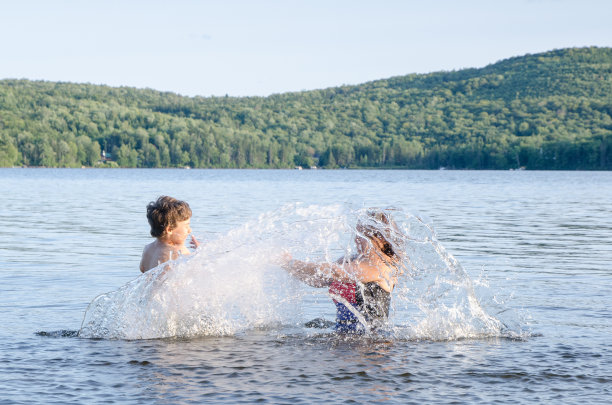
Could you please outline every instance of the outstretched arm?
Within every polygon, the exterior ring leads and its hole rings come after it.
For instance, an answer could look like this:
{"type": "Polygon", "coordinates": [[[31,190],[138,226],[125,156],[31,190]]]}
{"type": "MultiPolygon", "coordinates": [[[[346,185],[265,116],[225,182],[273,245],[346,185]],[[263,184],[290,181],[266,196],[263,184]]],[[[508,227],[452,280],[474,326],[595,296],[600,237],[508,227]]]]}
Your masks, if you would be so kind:
{"type": "Polygon", "coordinates": [[[287,260],[282,266],[285,270],[308,285],[318,288],[325,287],[331,284],[334,280],[341,279],[342,270],[340,266],[336,264],[322,263],[311,263],[293,259],[294,260],[287,260]]]}

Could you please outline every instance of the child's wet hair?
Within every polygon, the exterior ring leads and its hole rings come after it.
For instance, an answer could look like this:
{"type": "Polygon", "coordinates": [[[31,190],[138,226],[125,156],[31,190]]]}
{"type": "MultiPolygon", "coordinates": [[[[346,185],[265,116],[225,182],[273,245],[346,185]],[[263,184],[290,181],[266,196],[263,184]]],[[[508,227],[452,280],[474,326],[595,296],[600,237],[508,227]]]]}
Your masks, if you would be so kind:
{"type": "Polygon", "coordinates": [[[161,196],[155,201],[150,202],[147,206],[147,218],[151,228],[150,234],[154,237],[160,237],[164,235],[168,227],[174,228],[178,222],[187,220],[192,217],[192,212],[187,202],[175,199],[175,198],[167,196],[161,196]]]}
{"type": "Polygon", "coordinates": [[[394,247],[395,234],[399,232],[397,226],[389,213],[379,209],[369,209],[366,213],[366,217],[359,220],[357,227],[357,231],[364,236],[370,239],[378,239],[383,245],[381,250],[387,257],[396,258],[399,256],[394,247]]]}

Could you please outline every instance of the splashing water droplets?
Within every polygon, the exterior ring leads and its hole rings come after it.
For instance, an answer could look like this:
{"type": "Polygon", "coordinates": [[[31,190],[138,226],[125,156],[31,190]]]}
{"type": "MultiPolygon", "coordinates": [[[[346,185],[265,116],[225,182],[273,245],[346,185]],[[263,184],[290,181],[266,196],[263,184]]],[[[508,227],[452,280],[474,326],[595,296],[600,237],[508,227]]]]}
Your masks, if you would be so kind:
{"type": "MultiPolygon", "coordinates": [[[[257,328],[280,329],[303,324],[302,315],[317,317],[304,298],[322,292],[294,281],[279,265],[282,255],[289,251],[293,257],[303,260],[335,262],[338,258],[355,254],[355,236],[364,231],[356,225],[367,218],[367,209],[354,210],[341,205],[323,206],[306,206],[294,204],[265,214],[199,247],[195,253],[151,270],[115,291],[96,297],[87,309],[79,335],[92,338],[140,339],[210,335],[232,335],[257,328]]],[[[488,314],[476,295],[472,281],[455,258],[448,254],[438,241],[431,225],[415,216],[394,209],[389,211],[395,220],[393,231],[387,237],[393,250],[403,259],[396,264],[398,281],[392,295],[392,311],[386,331],[395,339],[449,339],[512,335],[500,320],[488,314]]],[[[305,333],[303,327],[296,333],[305,333]]]]}

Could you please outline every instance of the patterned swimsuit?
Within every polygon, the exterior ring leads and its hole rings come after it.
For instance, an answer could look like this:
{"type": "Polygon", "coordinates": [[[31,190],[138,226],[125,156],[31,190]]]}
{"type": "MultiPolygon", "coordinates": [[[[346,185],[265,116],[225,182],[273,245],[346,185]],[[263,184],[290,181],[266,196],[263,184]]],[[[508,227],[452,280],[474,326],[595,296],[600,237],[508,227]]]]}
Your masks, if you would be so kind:
{"type": "Polygon", "coordinates": [[[329,286],[329,293],[333,296],[342,298],[340,299],[333,299],[337,309],[335,330],[340,332],[361,333],[365,331],[365,325],[363,325],[353,311],[356,311],[364,317],[369,326],[377,327],[381,325],[385,322],[389,314],[390,298],[390,293],[384,290],[376,283],[372,282],[363,284],[361,283],[346,283],[335,281],[329,286]],[[350,308],[345,304],[349,304],[352,308],[350,308]]]}

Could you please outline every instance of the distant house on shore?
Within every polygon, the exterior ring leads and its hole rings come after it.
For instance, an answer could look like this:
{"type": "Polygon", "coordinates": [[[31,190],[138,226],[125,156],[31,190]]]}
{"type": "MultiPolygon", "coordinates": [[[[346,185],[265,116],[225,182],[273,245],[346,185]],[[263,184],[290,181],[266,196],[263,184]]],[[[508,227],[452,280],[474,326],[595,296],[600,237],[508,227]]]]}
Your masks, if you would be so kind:
{"type": "Polygon", "coordinates": [[[104,150],[102,150],[101,155],[101,160],[102,162],[113,161],[111,153],[108,153],[104,150]]]}

